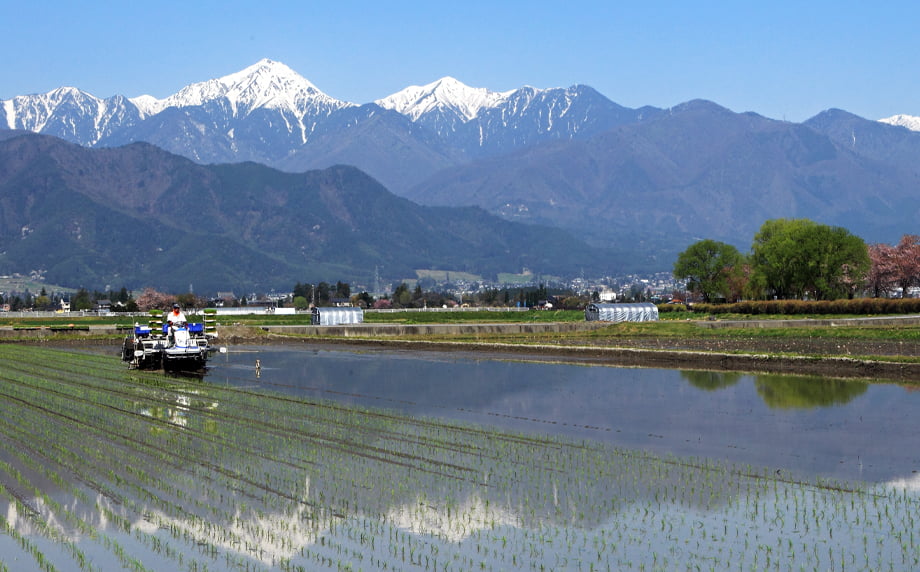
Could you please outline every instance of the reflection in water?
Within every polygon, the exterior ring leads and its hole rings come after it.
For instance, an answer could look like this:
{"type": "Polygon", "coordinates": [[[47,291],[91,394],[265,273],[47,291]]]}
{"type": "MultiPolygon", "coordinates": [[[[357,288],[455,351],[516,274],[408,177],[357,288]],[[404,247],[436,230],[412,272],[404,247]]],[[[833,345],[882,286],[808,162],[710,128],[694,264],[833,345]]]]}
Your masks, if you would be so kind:
{"type": "Polygon", "coordinates": [[[734,385],[742,379],[743,374],[736,372],[721,372],[697,370],[685,370],[680,372],[682,376],[693,386],[707,391],[713,391],[734,385]]]}
{"type": "Polygon", "coordinates": [[[915,429],[910,421],[920,404],[920,393],[906,392],[902,386],[777,375],[761,376],[731,372],[696,372],[517,361],[482,354],[359,350],[320,347],[241,347],[212,361],[206,381],[224,385],[281,391],[292,396],[333,400],[339,403],[389,409],[410,415],[456,420],[529,433],[548,433],[667,454],[716,458],[762,466],[782,467],[801,474],[882,482],[914,470],[920,463],[915,453],[915,429]],[[259,358],[261,375],[252,366],[259,358]]]}
{"type": "Polygon", "coordinates": [[[758,393],[769,407],[786,409],[799,408],[827,407],[849,403],[853,399],[866,393],[869,386],[868,382],[857,380],[845,380],[814,377],[797,377],[761,374],[757,376],[755,382],[758,393]]]}
{"type": "MultiPolygon", "coordinates": [[[[51,355],[57,366],[24,380],[25,373],[5,378],[0,403],[0,515],[7,514],[0,550],[7,561],[47,558],[56,569],[94,568],[209,569],[470,569],[836,569],[841,561],[861,569],[917,568],[917,538],[894,531],[912,531],[920,503],[914,494],[864,484],[795,477],[783,467],[760,467],[720,460],[658,455],[606,441],[533,431],[508,431],[318,398],[301,388],[276,392],[275,361],[261,357],[265,367],[257,384],[251,360],[231,371],[242,373],[240,384],[201,382],[109,369],[101,360],[88,366],[51,355]],[[137,415],[175,407],[182,415],[137,415]]],[[[601,408],[624,397],[606,368],[550,368],[552,384],[521,364],[503,364],[547,392],[553,405],[616,392],[601,408]],[[587,371],[599,379],[577,379],[587,371]]],[[[697,396],[703,404],[746,384],[739,383],[718,393],[692,391],[676,375],[663,384],[647,379],[656,398],[676,392],[692,417],[707,422],[715,415],[692,410],[697,396]]],[[[343,384],[323,388],[324,395],[354,395],[357,367],[342,352],[335,356],[343,384]]],[[[477,403],[493,408],[499,397],[514,396],[508,403],[537,403],[538,397],[513,384],[477,403]]],[[[570,420],[573,410],[539,404],[542,419],[570,420]]],[[[676,407],[655,419],[663,436],[676,407]]],[[[5,375],[17,365],[0,349],[5,375]]],[[[436,363],[456,374],[469,364],[436,363]]],[[[768,424],[743,411],[744,424],[768,424]]],[[[427,368],[415,360],[404,360],[417,374],[427,368]]],[[[751,387],[747,405],[761,402],[751,387]]],[[[812,451],[803,435],[801,451],[812,451]]],[[[31,361],[16,371],[38,368],[31,361]]],[[[626,386],[635,387],[639,379],[631,376],[626,386]]],[[[362,386],[366,398],[373,386],[362,386]]]]}
{"type": "MultiPolygon", "coordinates": [[[[126,394],[96,388],[92,400],[68,413],[83,424],[88,437],[55,436],[59,451],[105,451],[93,458],[66,455],[66,471],[80,480],[61,484],[60,501],[23,495],[21,502],[0,502],[19,534],[60,539],[74,550],[47,550],[60,570],[82,555],[107,570],[139,562],[154,569],[446,569],[536,569],[832,568],[841,560],[875,570],[913,558],[914,541],[896,541],[889,531],[903,527],[920,508],[916,496],[851,484],[796,480],[779,471],[706,460],[660,456],[590,440],[492,430],[264,391],[194,383],[164,386],[156,379],[154,388],[137,387],[131,400],[182,408],[182,418],[125,414],[124,408],[98,409],[97,401],[115,406],[126,394]],[[825,531],[834,530],[830,553],[825,531]],[[105,447],[113,442],[132,446],[105,447]]],[[[50,475],[58,466],[10,453],[11,464],[50,475]]],[[[35,421],[37,412],[25,407],[21,413],[35,421]]],[[[50,410],[51,398],[40,409],[50,410]]]]}
{"type": "MultiPolygon", "coordinates": [[[[866,393],[870,383],[859,380],[849,380],[831,379],[813,376],[796,376],[772,374],[755,374],[754,381],[757,391],[767,406],[781,409],[827,407],[849,403],[853,399],[866,393]]],[[[734,372],[724,372],[687,370],[680,373],[693,387],[708,391],[715,391],[733,386],[744,378],[745,374],[734,372]]]]}

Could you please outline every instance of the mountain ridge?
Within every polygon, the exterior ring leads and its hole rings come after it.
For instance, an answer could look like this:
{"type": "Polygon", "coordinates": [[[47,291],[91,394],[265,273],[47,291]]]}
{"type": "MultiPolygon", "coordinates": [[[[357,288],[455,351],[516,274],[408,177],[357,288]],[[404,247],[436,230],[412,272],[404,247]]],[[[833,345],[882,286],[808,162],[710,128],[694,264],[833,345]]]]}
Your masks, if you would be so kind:
{"type": "MultiPolygon", "coordinates": [[[[428,100],[428,107],[403,108],[409,116],[373,103],[359,105],[334,99],[282,63],[264,59],[238,72],[190,85],[165,98],[115,96],[104,100],[77,90],[68,98],[55,97],[52,93],[15,97],[0,104],[0,125],[52,135],[89,147],[115,147],[143,140],[201,163],[253,161],[294,172],[345,162],[367,171],[398,194],[443,167],[545,141],[579,137],[650,115],[650,107],[638,112],[616,105],[586,86],[540,90],[528,87],[501,93],[467,86],[456,80],[443,79],[421,88],[416,97],[428,100]],[[333,151],[329,149],[366,149],[367,156],[333,151]],[[374,116],[388,111],[397,114],[382,122],[374,116]],[[387,146],[393,141],[405,141],[405,147],[387,146]],[[365,142],[349,141],[360,133],[365,142]],[[452,93],[454,98],[444,102],[445,93],[452,93]],[[412,165],[412,169],[398,169],[396,165],[412,165]]],[[[397,93],[377,101],[393,101],[397,93]]]]}
{"type": "Polygon", "coordinates": [[[369,285],[376,269],[390,280],[412,277],[418,268],[470,272],[495,278],[499,272],[519,272],[525,267],[544,274],[556,269],[576,274],[580,267],[610,256],[556,229],[507,222],[479,208],[424,207],[395,196],[365,173],[346,165],[296,174],[283,172],[252,162],[204,166],[141,141],[121,148],[89,149],[48,136],[27,133],[0,137],[0,273],[38,274],[50,282],[67,286],[102,285],[150,286],[183,292],[191,281],[199,291],[284,289],[299,281],[344,281],[369,285]]]}
{"type": "Polygon", "coordinates": [[[810,218],[823,223],[845,227],[873,242],[892,242],[911,228],[920,212],[916,191],[920,170],[915,159],[920,155],[920,134],[833,110],[804,125],[777,121],[753,113],[737,114],[709,101],[695,100],[675,107],[645,122],[624,125],[578,141],[562,141],[446,169],[404,193],[419,204],[444,205],[476,204],[509,219],[558,226],[596,244],[619,244],[648,234],[664,259],[672,258],[690,242],[702,238],[720,239],[746,249],[760,225],[769,218],[810,218]],[[850,135],[855,132],[858,143],[854,148],[850,135]]]}
{"type": "Polygon", "coordinates": [[[666,109],[622,107],[587,85],[544,89],[525,87],[502,92],[470,87],[449,76],[360,105],[333,99],[280,62],[262,60],[238,72],[189,86],[164,99],[114,97],[102,100],[70,87],[32,98],[19,96],[0,104],[0,124],[27,130],[31,126],[53,136],[97,150],[125,148],[142,141],[201,165],[255,162],[293,174],[351,164],[396,195],[430,206],[477,206],[506,220],[558,227],[597,247],[630,252],[637,267],[651,263],[667,270],[676,253],[698,238],[716,238],[744,248],[765,219],[809,217],[824,223],[844,226],[871,241],[895,241],[901,234],[915,232],[917,184],[920,179],[920,133],[882,121],[868,120],[842,110],[828,109],[801,123],[781,121],[750,112],[737,113],[708,100],[690,100],[666,109]]]}

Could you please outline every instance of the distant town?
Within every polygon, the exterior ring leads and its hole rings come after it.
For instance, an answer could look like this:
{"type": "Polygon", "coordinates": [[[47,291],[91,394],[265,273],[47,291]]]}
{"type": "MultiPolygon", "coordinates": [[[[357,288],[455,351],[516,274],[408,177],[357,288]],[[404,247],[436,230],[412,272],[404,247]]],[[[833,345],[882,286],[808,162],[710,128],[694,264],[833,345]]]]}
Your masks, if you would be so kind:
{"type": "Polygon", "coordinates": [[[358,306],[369,309],[410,308],[446,308],[483,306],[581,309],[590,302],[628,302],[647,301],[662,303],[676,299],[687,300],[685,282],[676,280],[669,271],[646,275],[629,275],[591,279],[583,278],[563,279],[534,275],[511,284],[467,279],[456,277],[448,282],[439,282],[431,278],[403,281],[386,286],[378,284],[376,288],[353,287],[345,282],[296,283],[290,291],[244,292],[228,290],[205,294],[160,292],[151,288],[130,291],[124,287],[114,291],[109,285],[101,289],[63,288],[42,284],[41,277],[16,274],[0,276],[0,311],[9,312],[37,311],[68,312],[74,311],[115,312],[145,311],[152,308],[165,307],[177,300],[187,307],[220,307],[294,308],[302,311],[317,306],[358,306]]]}

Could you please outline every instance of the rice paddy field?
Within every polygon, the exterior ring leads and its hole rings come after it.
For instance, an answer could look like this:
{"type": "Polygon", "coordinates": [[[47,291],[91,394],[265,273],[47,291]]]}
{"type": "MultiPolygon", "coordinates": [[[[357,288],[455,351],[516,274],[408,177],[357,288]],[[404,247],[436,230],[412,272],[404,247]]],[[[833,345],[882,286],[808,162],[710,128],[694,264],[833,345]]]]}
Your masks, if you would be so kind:
{"type": "Polygon", "coordinates": [[[920,568],[920,496],[910,481],[883,484],[800,477],[781,469],[621,448],[610,442],[500,429],[279,392],[256,385],[215,384],[199,378],[129,370],[115,356],[6,343],[0,353],[0,570],[769,570],[906,570],[920,568]]]}

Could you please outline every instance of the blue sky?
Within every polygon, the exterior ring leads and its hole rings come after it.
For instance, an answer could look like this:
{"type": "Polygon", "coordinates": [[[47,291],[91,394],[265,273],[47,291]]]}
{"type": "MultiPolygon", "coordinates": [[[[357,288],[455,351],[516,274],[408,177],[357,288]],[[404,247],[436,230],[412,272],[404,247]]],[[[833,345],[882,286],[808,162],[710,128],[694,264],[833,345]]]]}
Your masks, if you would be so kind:
{"type": "Polygon", "coordinates": [[[67,84],[101,97],[149,94],[162,99],[188,84],[234,73],[265,57],[283,62],[334,98],[363,104],[411,85],[423,85],[448,74],[471,86],[503,91],[527,85],[541,88],[588,84],[621,105],[666,107],[697,98],[709,99],[735,111],[754,111],[773,118],[800,122],[830,107],[841,108],[872,120],[900,113],[919,115],[920,2],[816,1],[731,2],[511,1],[424,2],[288,1],[84,2],[36,0],[30,3],[2,0],[0,31],[0,99],[47,91],[67,84]]]}

